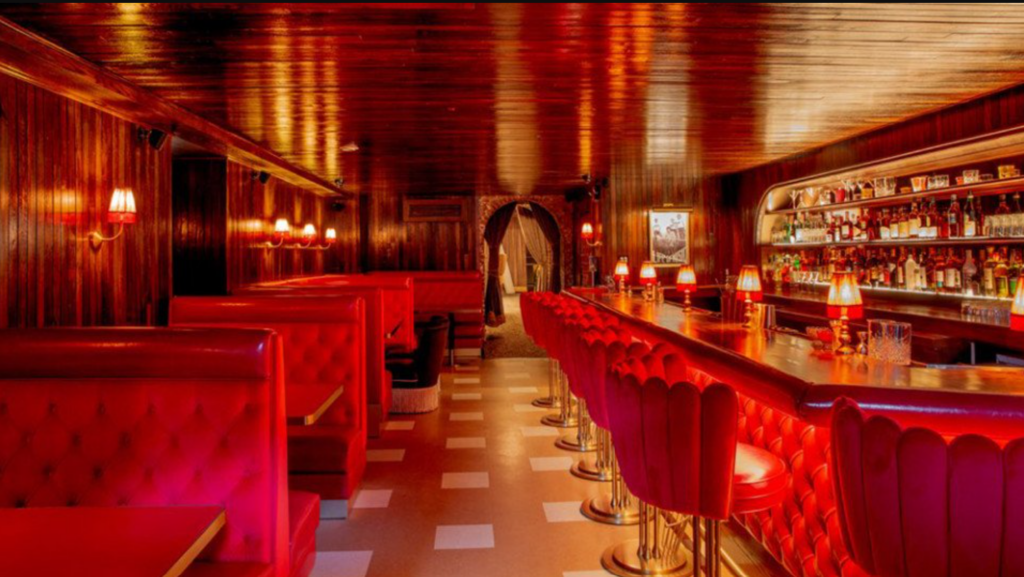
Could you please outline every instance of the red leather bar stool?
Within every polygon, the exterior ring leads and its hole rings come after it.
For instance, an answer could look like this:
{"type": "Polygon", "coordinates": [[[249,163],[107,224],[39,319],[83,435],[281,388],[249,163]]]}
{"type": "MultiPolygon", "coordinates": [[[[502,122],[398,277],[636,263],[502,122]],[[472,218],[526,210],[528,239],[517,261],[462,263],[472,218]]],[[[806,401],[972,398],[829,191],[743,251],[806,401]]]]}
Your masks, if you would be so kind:
{"type": "Polygon", "coordinates": [[[890,577],[958,576],[989,577],[1024,576],[1024,437],[1002,445],[987,437],[970,433],[947,440],[938,432],[923,428],[904,428],[885,416],[866,416],[852,400],[840,399],[833,407],[831,427],[832,477],[841,532],[853,562],[843,567],[844,574],[859,574],[850,564],[870,575],[890,577]]]}
{"type": "Polygon", "coordinates": [[[736,392],[726,384],[714,383],[702,387],[682,379],[691,374],[678,354],[663,354],[668,347],[662,347],[639,358],[634,354],[615,366],[607,390],[609,420],[625,483],[640,500],[640,539],[608,548],[601,561],[608,571],[620,576],[704,574],[713,577],[720,575],[719,525],[733,514],[744,514],[769,508],[781,502],[790,479],[785,463],[768,451],[736,442],[739,410],[736,392]],[[680,550],[686,532],[682,515],[692,515],[691,556],[680,550]]]}
{"type": "MultiPolygon", "coordinates": [[[[554,295],[548,292],[528,292],[520,294],[520,307],[525,331],[538,347],[547,349],[542,345],[543,332],[538,329],[539,322],[537,318],[542,300],[549,299],[554,295]]],[[[537,407],[546,408],[558,408],[559,399],[555,392],[556,391],[554,373],[555,368],[553,360],[549,356],[548,385],[548,395],[533,400],[532,404],[537,407]]]]}
{"type": "MultiPolygon", "coordinates": [[[[575,434],[564,436],[556,441],[556,447],[568,451],[588,453],[597,451],[598,447],[583,390],[584,373],[589,361],[584,356],[581,344],[585,333],[594,329],[604,328],[607,321],[597,316],[596,308],[587,307],[580,310],[577,315],[571,316],[559,327],[561,347],[567,378],[568,389],[576,401],[577,430],[575,434]]],[[[572,468],[573,474],[584,479],[599,481],[610,481],[610,472],[607,468],[583,459],[572,468]]]]}
{"type": "Polygon", "coordinates": [[[584,357],[588,360],[584,374],[584,394],[587,400],[589,412],[594,423],[598,442],[597,463],[608,468],[611,486],[608,493],[588,499],[581,504],[581,513],[590,520],[605,524],[622,526],[633,525],[639,523],[639,511],[634,498],[623,481],[609,428],[605,388],[608,368],[625,359],[633,336],[626,330],[616,326],[599,331],[592,331],[584,337],[585,348],[584,357]]]}
{"type": "Polygon", "coordinates": [[[546,341],[548,346],[547,350],[549,355],[556,360],[556,393],[560,400],[558,414],[545,416],[541,421],[544,425],[560,428],[572,428],[577,427],[578,423],[576,412],[576,405],[569,389],[562,365],[565,358],[565,346],[562,340],[564,332],[563,328],[567,320],[581,314],[581,306],[579,302],[558,296],[546,308],[547,313],[540,316],[547,336],[546,341]]]}

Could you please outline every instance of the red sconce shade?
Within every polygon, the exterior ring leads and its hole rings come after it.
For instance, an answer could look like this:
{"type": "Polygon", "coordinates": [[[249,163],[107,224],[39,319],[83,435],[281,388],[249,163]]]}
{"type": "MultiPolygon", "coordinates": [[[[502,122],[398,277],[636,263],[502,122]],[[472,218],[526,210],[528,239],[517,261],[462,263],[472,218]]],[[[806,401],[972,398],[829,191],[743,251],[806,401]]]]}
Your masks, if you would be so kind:
{"type": "Polygon", "coordinates": [[[332,228],[327,228],[325,232],[325,238],[328,242],[332,242],[336,241],[337,237],[336,229],[332,228]]]}
{"type": "Polygon", "coordinates": [[[135,224],[137,217],[137,212],[134,195],[132,189],[118,189],[114,190],[111,199],[108,211],[107,218],[108,223],[117,224],[135,224]]]}
{"type": "Polygon", "coordinates": [[[317,234],[314,224],[306,224],[303,229],[302,236],[303,240],[308,242],[314,240],[317,234]]]}
{"type": "Polygon", "coordinates": [[[758,267],[753,265],[745,265],[741,269],[736,288],[737,292],[737,300],[744,301],[748,299],[754,302],[760,302],[763,297],[762,288],[759,274],[758,267]]]}
{"type": "Polygon", "coordinates": [[[676,283],[677,290],[681,292],[692,291],[696,290],[697,283],[694,269],[692,265],[686,264],[680,266],[677,274],[676,283]]]}
{"type": "Polygon", "coordinates": [[[641,284],[646,286],[657,284],[657,272],[652,262],[647,261],[642,264],[639,275],[639,280],[641,284]]]}
{"type": "Polygon", "coordinates": [[[1024,331],[1024,282],[1018,281],[1015,295],[1011,309],[1011,329],[1015,331],[1024,331]]]}
{"type": "Polygon", "coordinates": [[[837,272],[832,277],[827,303],[827,316],[831,319],[840,319],[844,317],[848,319],[861,319],[864,315],[863,302],[855,275],[851,272],[837,272]]]}
{"type": "Polygon", "coordinates": [[[589,222],[584,222],[581,227],[581,238],[585,241],[589,242],[593,240],[594,236],[594,232],[593,225],[589,222]]]}

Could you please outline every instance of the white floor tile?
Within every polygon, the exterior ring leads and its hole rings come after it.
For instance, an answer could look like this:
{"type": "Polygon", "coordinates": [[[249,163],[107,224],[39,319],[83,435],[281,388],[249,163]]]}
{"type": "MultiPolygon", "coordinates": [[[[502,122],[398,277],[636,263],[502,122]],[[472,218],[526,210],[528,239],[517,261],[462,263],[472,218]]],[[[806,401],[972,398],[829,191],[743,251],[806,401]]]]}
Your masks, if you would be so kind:
{"type": "Polygon", "coordinates": [[[486,449],[486,439],[482,437],[453,437],[446,440],[446,449],[486,449]]]}
{"type": "Polygon", "coordinates": [[[546,408],[538,407],[531,404],[515,404],[514,407],[515,412],[520,413],[544,413],[551,412],[551,410],[546,408]]]}
{"type": "Polygon", "coordinates": [[[454,384],[458,385],[459,384],[480,384],[480,377],[455,377],[454,380],[454,384]]]}
{"type": "Polygon", "coordinates": [[[452,401],[477,401],[482,400],[482,393],[452,393],[452,401]]]}
{"type": "Polygon", "coordinates": [[[580,512],[582,502],[565,502],[543,503],[544,513],[548,523],[581,522],[588,520],[580,512]]]}
{"type": "Polygon", "coordinates": [[[415,425],[415,421],[389,421],[384,425],[384,430],[389,431],[409,431],[413,430],[415,425]]]}
{"type": "Polygon", "coordinates": [[[486,525],[460,525],[438,526],[435,535],[435,550],[485,549],[495,548],[493,525],[486,525]]]}
{"type": "Polygon", "coordinates": [[[489,474],[486,472],[462,472],[458,473],[444,473],[442,477],[441,489],[485,489],[489,488],[489,474]]]}
{"type": "Polygon", "coordinates": [[[539,457],[537,458],[530,458],[530,464],[533,472],[568,471],[574,463],[572,457],[539,457]]]}
{"type": "Polygon", "coordinates": [[[366,454],[367,462],[400,462],[404,460],[405,453],[405,449],[388,449],[384,450],[367,450],[366,454]]]}
{"type": "Polygon", "coordinates": [[[554,427],[542,426],[528,426],[520,428],[524,437],[557,437],[562,434],[560,430],[554,427]]]}
{"type": "Polygon", "coordinates": [[[315,565],[311,573],[311,577],[366,577],[372,557],[373,551],[353,551],[349,552],[317,551],[315,565]]]}
{"type": "Polygon", "coordinates": [[[454,422],[467,421],[482,421],[484,420],[482,412],[468,412],[462,413],[454,412],[450,414],[450,421],[454,422]]]}
{"type": "Polygon", "coordinates": [[[535,394],[539,393],[537,387],[509,387],[509,392],[512,394],[535,394]]]}
{"type": "Polygon", "coordinates": [[[359,491],[353,504],[353,509],[384,509],[388,508],[393,492],[392,490],[370,490],[364,489],[359,491]]]}

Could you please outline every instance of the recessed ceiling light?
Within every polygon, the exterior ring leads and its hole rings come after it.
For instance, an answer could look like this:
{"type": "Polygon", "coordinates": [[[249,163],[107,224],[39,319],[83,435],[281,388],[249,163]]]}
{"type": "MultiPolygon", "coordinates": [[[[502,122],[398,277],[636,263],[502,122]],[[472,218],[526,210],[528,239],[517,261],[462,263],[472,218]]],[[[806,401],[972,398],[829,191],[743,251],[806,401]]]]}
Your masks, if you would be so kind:
{"type": "Polygon", "coordinates": [[[359,147],[357,143],[351,142],[346,144],[341,147],[341,152],[354,152],[359,151],[359,147]]]}

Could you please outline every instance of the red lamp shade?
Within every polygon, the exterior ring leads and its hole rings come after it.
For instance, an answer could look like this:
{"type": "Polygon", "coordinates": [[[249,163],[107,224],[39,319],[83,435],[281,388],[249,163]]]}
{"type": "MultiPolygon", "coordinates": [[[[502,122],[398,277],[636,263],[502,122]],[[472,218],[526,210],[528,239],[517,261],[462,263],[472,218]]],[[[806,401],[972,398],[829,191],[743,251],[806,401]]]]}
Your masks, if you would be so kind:
{"type": "Polygon", "coordinates": [[[119,224],[132,224],[136,223],[137,211],[132,189],[118,189],[114,189],[109,207],[107,217],[108,223],[119,224]]]}
{"type": "Polygon", "coordinates": [[[624,260],[620,260],[616,264],[613,275],[616,280],[628,280],[630,273],[628,262],[624,260]]]}
{"type": "Polygon", "coordinates": [[[288,238],[290,234],[290,225],[287,219],[280,218],[275,221],[274,228],[273,237],[278,240],[288,238]]]}
{"type": "Polygon", "coordinates": [[[749,298],[752,302],[760,302],[763,297],[762,287],[759,275],[758,267],[753,265],[745,265],[741,269],[736,288],[738,300],[745,301],[749,298]]]}
{"type": "Polygon", "coordinates": [[[657,284],[657,272],[652,262],[647,261],[642,264],[639,275],[639,280],[642,285],[653,285],[657,284]]]}
{"type": "Polygon", "coordinates": [[[696,277],[693,265],[685,264],[680,266],[677,274],[676,283],[677,290],[681,292],[696,290],[696,277]]]}
{"type": "Polygon", "coordinates": [[[310,223],[305,225],[302,232],[302,236],[303,240],[307,241],[311,241],[315,239],[317,234],[316,230],[314,225],[310,223]]]}
{"type": "Polygon", "coordinates": [[[845,317],[849,319],[862,319],[864,314],[862,297],[854,272],[836,272],[832,277],[827,302],[827,316],[831,319],[839,319],[845,317]]]}
{"type": "Polygon", "coordinates": [[[336,241],[337,237],[336,229],[332,228],[327,228],[325,231],[325,238],[328,242],[332,242],[336,241]]]}
{"type": "Polygon", "coordinates": [[[594,232],[593,225],[589,222],[583,222],[581,228],[581,238],[585,241],[590,242],[594,237],[594,232]]]}
{"type": "Polygon", "coordinates": [[[1024,331],[1024,282],[1018,281],[1015,295],[1011,309],[1011,329],[1015,331],[1024,331]]]}

